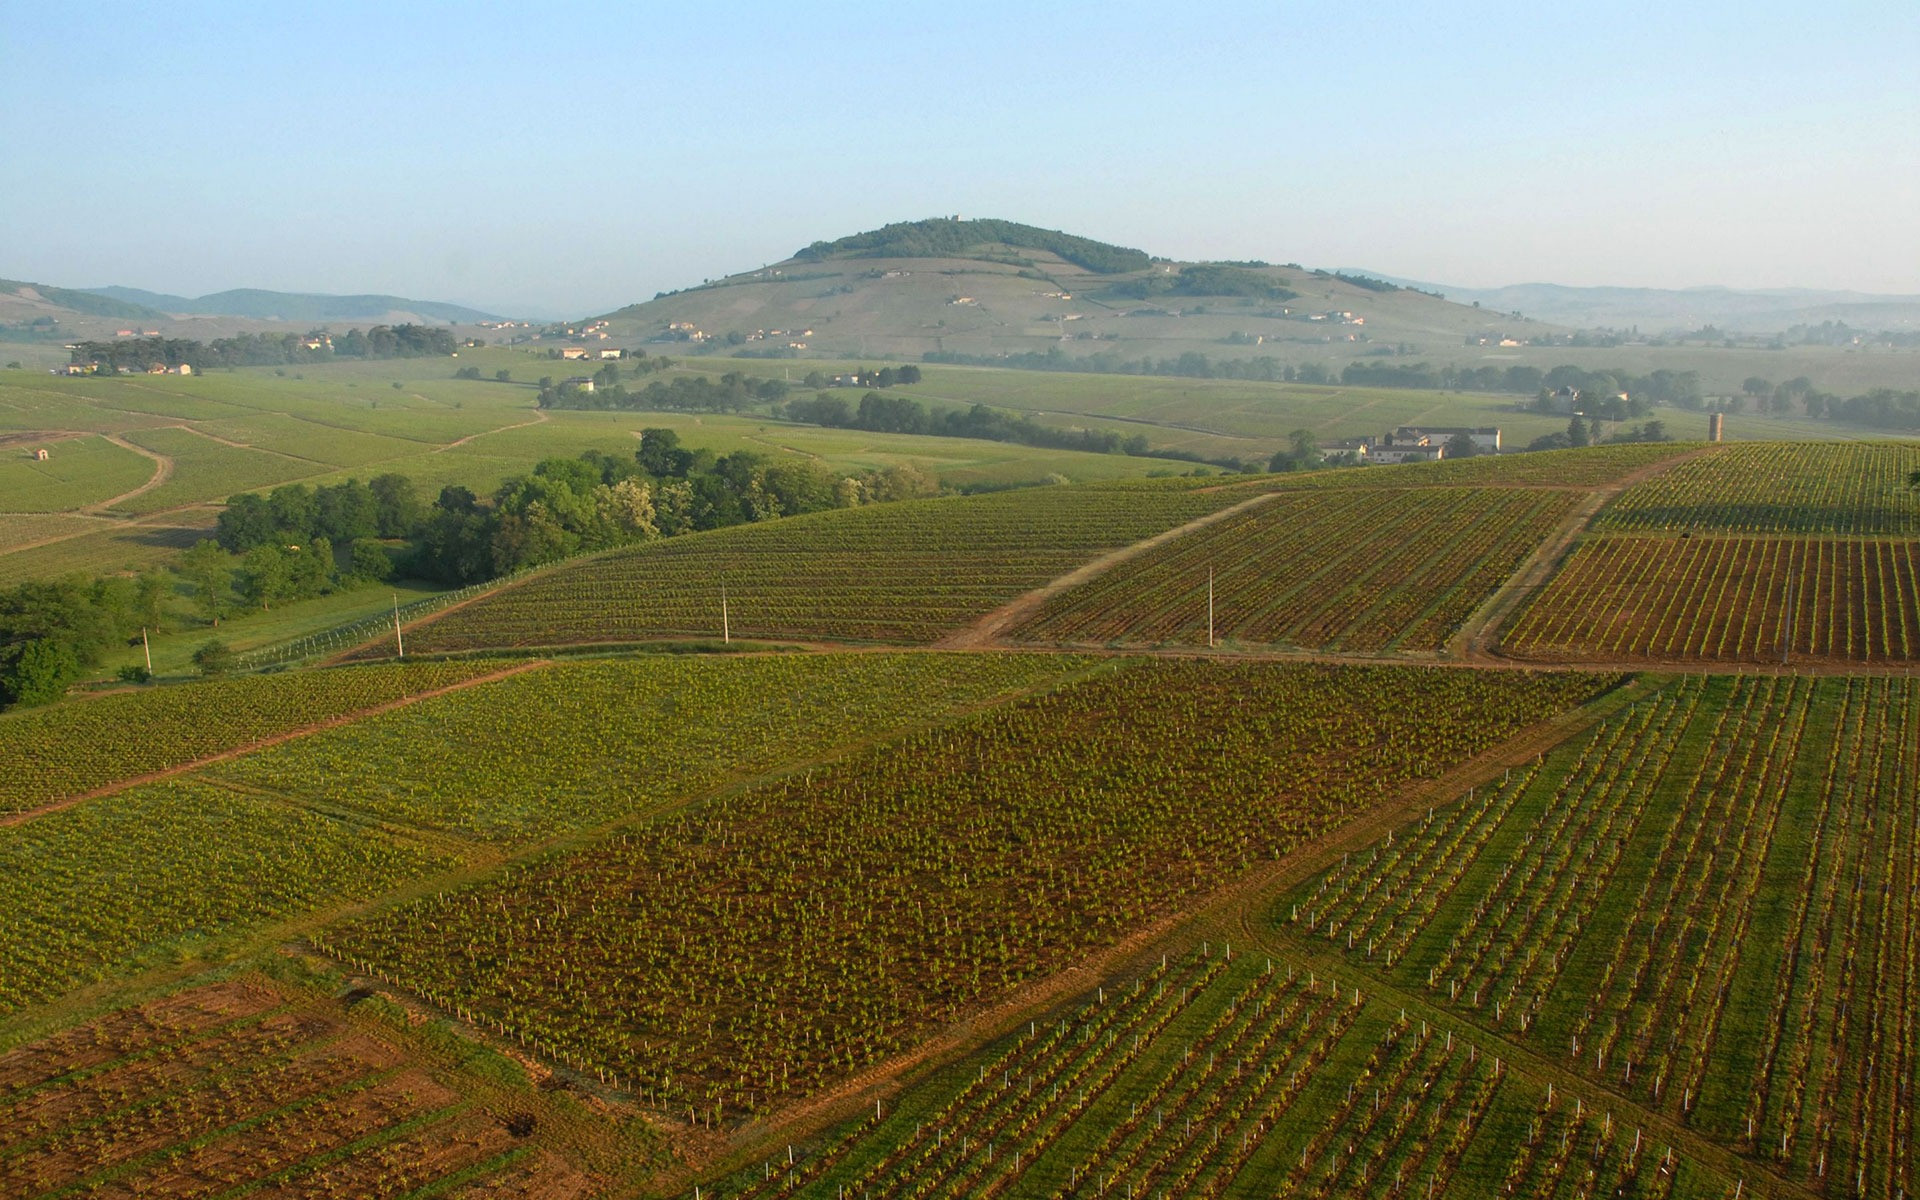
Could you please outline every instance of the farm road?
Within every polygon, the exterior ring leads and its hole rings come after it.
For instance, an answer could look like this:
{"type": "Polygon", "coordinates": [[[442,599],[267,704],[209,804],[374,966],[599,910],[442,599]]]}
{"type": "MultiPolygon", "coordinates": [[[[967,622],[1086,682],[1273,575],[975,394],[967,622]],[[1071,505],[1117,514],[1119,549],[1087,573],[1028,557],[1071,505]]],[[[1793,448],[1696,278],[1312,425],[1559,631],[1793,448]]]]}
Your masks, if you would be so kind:
{"type": "Polygon", "coordinates": [[[933,644],[932,649],[978,649],[993,645],[1004,632],[1033,614],[1049,598],[1098,575],[1110,568],[1170,541],[1272,500],[1280,493],[1267,492],[1127,546],[1108,552],[990,612],[970,626],[950,634],[933,644]]]}

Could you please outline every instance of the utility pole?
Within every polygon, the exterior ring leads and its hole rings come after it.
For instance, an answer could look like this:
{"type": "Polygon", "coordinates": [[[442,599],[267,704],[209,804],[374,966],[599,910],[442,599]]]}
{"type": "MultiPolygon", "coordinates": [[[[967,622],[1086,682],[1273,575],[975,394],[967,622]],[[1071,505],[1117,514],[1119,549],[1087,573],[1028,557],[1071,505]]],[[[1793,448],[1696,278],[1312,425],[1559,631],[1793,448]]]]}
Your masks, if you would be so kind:
{"type": "Polygon", "coordinates": [[[393,596],[393,618],[396,641],[397,657],[404,659],[404,645],[398,608],[397,592],[393,596]]]}

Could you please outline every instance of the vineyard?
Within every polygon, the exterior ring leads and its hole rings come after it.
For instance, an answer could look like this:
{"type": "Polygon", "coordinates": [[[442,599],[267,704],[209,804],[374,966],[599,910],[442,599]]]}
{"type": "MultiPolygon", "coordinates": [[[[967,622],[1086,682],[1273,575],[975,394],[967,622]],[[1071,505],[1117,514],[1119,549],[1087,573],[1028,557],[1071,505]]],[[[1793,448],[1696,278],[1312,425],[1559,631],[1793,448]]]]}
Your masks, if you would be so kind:
{"type": "Polygon", "coordinates": [[[1512,623],[1502,639],[1503,651],[1516,657],[1551,661],[1588,657],[1605,660],[1775,662],[1803,659],[1864,663],[1911,662],[1920,657],[1920,540],[1757,537],[1608,536],[1587,539],[1512,623]]]}
{"type": "Polygon", "coordinates": [[[446,613],[409,634],[409,647],[422,651],[672,638],[794,638],[913,644],[929,642],[1106,550],[1123,547],[1248,497],[1201,490],[1184,488],[1056,487],[839,510],[677,537],[558,568],[446,613]]]}
{"type": "Polygon", "coordinates": [[[1047,685],[1089,665],[1068,655],[841,654],[756,657],[657,657],[555,665],[420,703],[214,767],[206,777],[315,804],[337,806],[380,819],[495,841],[516,842],[589,828],[828,751],[847,742],[884,736],[1020,690],[1047,685]]]}
{"type": "Polygon", "coordinates": [[[315,940],[330,954],[691,1123],[714,1126],[811,1091],[903,1049],[931,1026],[1175,912],[1178,906],[1293,848],[1413,780],[1429,777],[1612,684],[1606,677],[1407,669],[1291,667],[1152,660],[1115,668],[1047,694],[1014,701],[868,753],[676,814],[574,854],[513,868],[494,879],[331,929],[315,940]]]}
{"type": "Polygon", "coordinates": [[[1914,808],[1920,777],[1920,695],[1904,680],[1769,678],[1683,679],[1637,702],[1574,743],[1357,853],[1280,903],[1279,933],[1303,954],[1326,956],[1562,1064],[1612,1099],[1687,1127],[1775,1177],[1837,1196],[1914,1195],[1914,1082],[1920,1047],[1920,852],[1914,808]]]}
{"type": "Polygon", "coordinates": [[[1791,443],[1767,442],[1718,446],[1622,493],[1594,525],[1603,532],[1722,532],[1742,534],[1813,534],[1871,536],[1910,536],[1920,534],[1920,506],[1906,487],[1907,474],[1920,466],[1920,443],[1791,443]]]}
{"type": "Polygon", "coordinates": [[[1263,505],[1168,542],[1091,580],[1049,598],[1033,619],[1015,631],[1016,639],[1060,643],[1207,644],[1210,616],[1215,637],[1232,642],[1359,650],[1436,650],[1575,506],[1578,493],[1553,489],[1437,488],[1410,490],[1383,488],[1285,491],[1263,505]]]}
{"type": "Polygon", "coordinates": [[[1493,486],[1597,487],[1614,483],[1636,472],[1699,449],[1695,443],[1622,443],[1574,449],[1444,459],[1435,462],[1369,466],[1363,469],[1314,472],[1285,480],[1287,485],[1319,488],[1374,487],[1493,486]]]}
{"type": "Polygon", "coordinates": [[[0,1018],[85,984],[197,953],[209,942],[328,904],[377,895],[406,879],[454,865],[449,852],[408,841],[372,827],[195,782],[149,784],[0,830],[0,834],[0,1018]]]}
{"type": "Polygon", "coordinates": [[[714,1191],[717,1200],[761,1200],[776,1197],[1226,1197],[1408,1195],[1469,1199],[1493,1194],[1718,1197],[1731,1187],[1642,1130],[1565,1090],[1550,1093],[1454,1025],[1442,1028],[1324,975],[1256,953],[1211,944],[1100,989],[1054,1020],[1029,1023],[1000,1045],[791,1160],[770,1159],[740,1172],[714,1191]]]}
{"type": "Polygon", "coordinates": [[[371,1200],[415,1195],[429,1184],[455,1195],[585,1197],[589,1181],[530,1142],[528,1130],[480,1110],[396,1048],[353,1027],[340,1017],[294,1007],[267,987],[231,983],[204,987],[102,1017],[0,1056],[0,1194],[21,1199],[76,1194],[197,1200],[237,1194],[307,1200],[371,1200]]]}
{"type": "Polygon", "coordinates": [[[26,811],[121,781],[181,765],[314,724],[458,683],[500,668],[498,664],[438,663],[376,666],[219,681],[184,686],[117,693],[47,709],[29,709],[0,717],[0,813],[26,811]]]}

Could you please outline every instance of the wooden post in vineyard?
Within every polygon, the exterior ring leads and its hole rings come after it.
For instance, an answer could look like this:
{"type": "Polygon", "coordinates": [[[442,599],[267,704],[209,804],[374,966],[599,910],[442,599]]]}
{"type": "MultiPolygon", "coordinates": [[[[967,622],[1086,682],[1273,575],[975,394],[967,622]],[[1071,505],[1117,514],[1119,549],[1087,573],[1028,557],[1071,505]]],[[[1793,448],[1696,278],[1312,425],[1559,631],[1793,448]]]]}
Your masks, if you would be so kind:
{"type": "Polygon", "coordinates": [[[1209,648],[1213,648],[1215,644],[1214,631],[1214,571],[1210,565],[1208,577],[1207,610],[1207,644],[1209,648]]]}
{"type": "Polygon", "coordinates": [[[730,628],[727,597],[724,582],[722,582],[720,589],[723,631],[723,644],[730,644],[730,628]]]}
{"type": "Polygon", "coordinates": [[[393,617],[396,642],[397,657],[404,659],[404,645],[398,609],[397,593],[393,594],[393,617]]]}
{"type": "Polygon", "coordinates": [[[1789,660],[1793,633],[1794,611],[1794,588],[1795,582],[1791,577],[1787,580],[1785,605],[1780,651],[1782,664],[1786,665],[1789,660]]]}
{"type": "Polygon", "coordinates": [[[148,632],[146,628],[142,626],[142,640],[146,669],[149,676],[152,674],[152,667],[150,645],[148,638],[148,632]]]}

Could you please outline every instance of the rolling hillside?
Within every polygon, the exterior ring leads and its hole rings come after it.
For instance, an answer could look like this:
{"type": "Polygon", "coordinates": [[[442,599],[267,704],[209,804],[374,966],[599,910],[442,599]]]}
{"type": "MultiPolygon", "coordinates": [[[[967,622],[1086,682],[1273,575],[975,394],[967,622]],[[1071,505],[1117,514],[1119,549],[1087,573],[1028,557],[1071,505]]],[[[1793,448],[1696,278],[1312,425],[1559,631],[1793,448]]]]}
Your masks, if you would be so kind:
{"type": "Polygon", "coordinates": [[[935,218],[812,244],[788,259],[606,313],[613,335],[628,339],[679,339],[685,352],[710,347],[724,352],[917,358],[930,352],[982,356],[1031,353],[1173,357],[1190,351],[1223,358],[1323,356],[1343,359],[1385,347],[1458,348],[1465,340],[1544,328],[1366,277],[1259,263],[1178,263],[1078,236],[1005,221],[935,218]]]}

